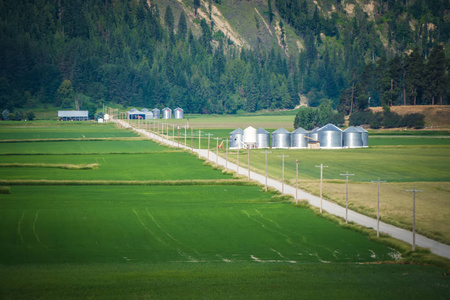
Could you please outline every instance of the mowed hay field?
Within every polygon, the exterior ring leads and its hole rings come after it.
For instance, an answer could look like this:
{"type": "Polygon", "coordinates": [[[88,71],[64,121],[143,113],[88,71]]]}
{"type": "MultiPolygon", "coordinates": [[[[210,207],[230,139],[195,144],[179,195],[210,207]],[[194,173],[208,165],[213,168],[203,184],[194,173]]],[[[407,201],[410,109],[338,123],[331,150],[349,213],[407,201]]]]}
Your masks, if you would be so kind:
{"type": "MultiPolygon", "coordinates": [[[[1,153],[0,184],[10,186],[10,194],[0,194],[0,298],[19,299],[103,298],[108,299],[173,299],[226,298],[247,299],[348,298],[431,298],[445,299],[450,291],[450,283],[444,269],[428,266],[397,264],[401,261],[399,250],[388,247],[358,232],[340,227],[337,223],[318,216],[314,210],[292,204],[291,199],[271,193],[263,193],[261,187],[232,177],[210,167],[192,155],[148,141],[136,140],[128,131],[111,128],[121,140],[60,141],[48,148],[47,142],[1,143],[9,148],[1,153]],[[78,165],[99,164],[93,169],[68,169],[57,167],[64,164],[78,165]],[[21,155],[14,155],[14,146],[20,148],[21,155]],[[38,183],[42,178],[54,182],[38,183]]],[[[67,138],[61,131],[60,138],[67,138]]]]}

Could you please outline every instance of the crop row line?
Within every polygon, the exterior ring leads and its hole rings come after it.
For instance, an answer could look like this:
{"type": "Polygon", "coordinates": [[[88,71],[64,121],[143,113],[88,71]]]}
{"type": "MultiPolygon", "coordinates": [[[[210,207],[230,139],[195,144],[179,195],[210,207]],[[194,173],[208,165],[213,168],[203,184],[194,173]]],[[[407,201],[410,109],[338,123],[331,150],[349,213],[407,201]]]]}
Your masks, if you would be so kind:
{"type": "Polygon", "coordinates": [[[121,141],[146,140],[145,138],[141,137],[111,137],[107,138],[52,138],[24,139],[8,139],[0,140],[0,143],[18,143],[39,142],[57,142],[78,141],[109,141],[107,140],[121,141]]]}
{"type": "Polygon", "coordinates": [[[53,155],[106,155],[104,154],[113,155],[122,155],[149,154],[153,154],[172,153],[176,153],[185,152],[182,150],[177,150],[152,151],[142,152],[101,152],[81,153],[77,152],[69,153],[0,153],[0,156],[26,156],[53,155]]]}
{"type": "Polygon", "coordinates": [[[156,180],[136,181],[114,180],[0,180],[0,185],[11,186],[24,186],[31,185],[29,186],[50,185],[64,186],[77,185],[81,186],[88,185],[133,185],[162,186],[209,186],[213,185],[228,186],[255,186],[256,182],[250,182],[245,179],[223,179],[219,180],[156,180]]]}
{"type": "Polygon", "coordinates": [[[86,170],[95,169],[101,166],[97,163],[89,164],[81,164],[77,165],[73,164],[56,164],[34,163],[0,163],[0,168],[11,167],[18,168],[23,167],[27,167],[48,168],[58,168],[62,169],[79,170],[86,170]]]}

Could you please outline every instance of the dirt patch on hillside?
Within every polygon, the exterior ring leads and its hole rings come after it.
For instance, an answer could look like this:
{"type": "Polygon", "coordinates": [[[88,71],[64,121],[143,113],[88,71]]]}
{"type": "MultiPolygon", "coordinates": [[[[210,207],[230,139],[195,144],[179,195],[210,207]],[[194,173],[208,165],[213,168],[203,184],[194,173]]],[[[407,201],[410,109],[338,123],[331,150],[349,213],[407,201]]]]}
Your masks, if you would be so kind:
{"type": "MultiPolygon", "coordinates": [[[[437,128],[450,127],[450,106],[440,105],[417,105],[415,106],[395,106],[391,107],[391,111],[402,115],[414,113],[420,113],[425,115],[425,119],[426,127],[433,128],[437,128]]],[[[382,111],[382,107],[373,107],[370,109],[374,112],[382,111]]]]}

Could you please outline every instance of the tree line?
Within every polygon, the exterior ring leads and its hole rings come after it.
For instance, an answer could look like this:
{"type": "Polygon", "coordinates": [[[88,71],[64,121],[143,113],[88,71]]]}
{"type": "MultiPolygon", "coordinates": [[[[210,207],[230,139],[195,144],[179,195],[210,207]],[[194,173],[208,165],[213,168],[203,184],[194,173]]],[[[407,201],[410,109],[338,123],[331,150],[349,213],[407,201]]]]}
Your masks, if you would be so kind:
{"type": "MultiPolygon", "coordinates": [[[[251,111],[266,109],[290,109],[299,104],[301,94],[306,95],[311,106],[329,103],[343,113],[362,110],[369,105],[426,104],[448,104],[450,95],[448,69],[449,64],[442,42],[448,40],[447,25],[441,11],[430,11],[430,5],[422,1],[407,1],[413,4],[399,6],[391,1],[382,1],[380,16],[374,24],[363,11],[357,11],[354,18],[345,18],[340,1],[336,1],[337,12],[333,12],[329,18],[324,17],[314,4],[304,1],[274,0],[275,8],[285,22],[294,28],[304,41],[304,50],[297,55],[286,55],[284,49],[277,47],[268,48],[258,44],[249,49],[240,49],[220,31],[215,30],[213,21],[198,18],[193,21],[201,28],[195,34],[188,25],[186,14],[182,11],[176,16],[170,6],[162,8],[146,1],[78,0],[41,0],[37,1],[15,0],[0,1],[0,109],[12,111],[23,107],[31,108],[41,104],[52,105],[66,109],[92,109],[104,103],[115,103],[125,106],[148,107],[181,106],[188,113],[235,113],[240,110],[251,111]],[[392,23],[393,13],[419,16],[418,32],[392,23]],[[375,29],[378,23],[391,32],[387,47],[382,43],[375,29]],[[405,56],[403,50],[418,40],[421,46],[405,56]],[[438,28],[432,29],[427,22],[438,24],[438,28]]],[[[271,0],[268,5],[269,18],[273,19],[272,4],[271,0]]]]}

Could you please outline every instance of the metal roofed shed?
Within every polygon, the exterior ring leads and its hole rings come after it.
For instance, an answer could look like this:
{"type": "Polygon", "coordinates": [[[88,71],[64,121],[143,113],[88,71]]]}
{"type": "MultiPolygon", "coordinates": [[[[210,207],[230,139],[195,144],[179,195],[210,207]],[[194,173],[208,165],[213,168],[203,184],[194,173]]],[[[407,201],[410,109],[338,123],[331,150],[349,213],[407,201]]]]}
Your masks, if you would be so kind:
{"type": "Polygon", "coordinates": [[[283,128],[280,128],[278,129],[272,133],[272,148],[289,148],[290,146],[290,132],[283,128]]]}
{"type": "Polygon", "coordinates": [[[230,133],[230,140],[229,149],[239,149],[243,148],[243,143],[244,131],[240,128],[238,128],[230,133]]]}
{"type": "Polygon", "coordinates": [[[127,112],[127,119],[145,119],[145,112],[142,112],[134,108],[133,108],[127,112]]]}
{"type": "Polygon", "coordinates": [[[327,124],[318,130],[318,139],[320,143],[320,148],[323,149],[335,149],[342,148],[342,130],[332,124],[327,124]]]}
{"type": "Polygon", "coordinates": [[[245,129],[244,130],[243,142],[244,142],[246,148],[248,148],[252,149],[256,148],[257,136],[256,138],[257,131],[254,127],[250,126],[245,129]]]}
{"type": "Polygon", "coordinates": [[[307,148],[308,146],[308,140],[307,135],[308,137],[308,132],[304,129],[300,127],[291,133],[291,140],[290,147],[293,148],[307,148]]]}
{"type": "Polygon", "coordinates": [[[152,110],[153,114],[153,118],[156,119],[160,119],[160,110],[157,108],[155,108],[152,110]]]}
{"type": "Polygon", "coordinates": [[[270,148],[270,133],[266,130],[260,127],[260,128],[257,129],[256,134],[256,147],[259,148],[270,148]]]}
{"type": "Polygon", "coordinates": [[[178,109],[177,107],[174,111],[174,118],[177,119],[183,119],[184,112],[183,109],[178,107],[178,109]]]}
{"type": "Polygon", "coordinates": [[[362,126],[357,126],[356,128],[361,131],[362,135],[362,147],[369,147],[369,142],[368,131],[361,127],[362,126]]]}
{"type": "Polygon", "coordinates": [[[358,148],[362,147],[363,143],[362,138],[362,132],[357,128],[353,126],[351,126],[342,132],[342,136],[343,146],[345,148],[358,148]]]}
{"type": "Polygon", "coordinates": [[[171,109],[166,107],[166,109],[165,107],[162,111],[162,118],[165,119],[171,119],[172,117],[172,111],[171,109]]]}
{"type": "Polygon", "coordinates": [[[88,111],[58,111],[58,118],[63,121],[87,121],[88,119],[88,111]]]}

